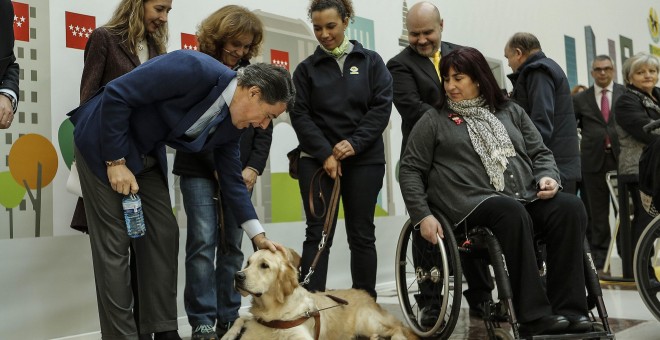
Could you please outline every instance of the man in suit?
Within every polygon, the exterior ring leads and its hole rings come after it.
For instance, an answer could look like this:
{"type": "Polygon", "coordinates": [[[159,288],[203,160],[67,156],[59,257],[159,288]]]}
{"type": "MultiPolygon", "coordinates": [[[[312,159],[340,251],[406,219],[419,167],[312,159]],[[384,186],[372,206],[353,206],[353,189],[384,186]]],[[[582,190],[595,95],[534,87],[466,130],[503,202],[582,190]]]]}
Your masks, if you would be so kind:
{"type": "Polygon", "coordinates": [[[582,180],[587,198],[587,208],[591,221],[588,231],[588,237],[595,265],[599,269],[603,268],[607,250],[611,239],[609,219],[610,201],[609,191],[606,180],[606,172],[618,169],[615,155],[612,151],[612,144],[616,142],[613,114],[614,103],[625,90],[625,86],[613,83],[614,65],[610,57],[606,55],[599,55],[593,60],[591,73],[595,82],[593,86],[578,94],[573,99],[574,111],[582,134],[581,147],[582,180]]]}
{"type": "MultiPolygon", "coordinates": [[[[441,40],[444,23],[437,6],[425,1],[416,4],[411,7],[406,18],[409,45],[387,62],[387,66],[393,78],[394,104],[402,119],[401,127],[403,138],[400,154],[404,153],[409,135],[416,122],[431,108],[439,109],[444,101],[444,89],[438,69],[441,56],[449,53],[460,46],[441,40]]],[[[464,293],[470,307],[470,314],[477,317],[484,317],[483,302],[490,300],[493,287],[487,265],[482,261],[461,255],[461,261],[469,287],[464,293]]],[[[421,293],[417,301],[422,311],[421,322],[432,326],[438,318],[439,306],[429,302],[438,300],[432,283],[421,283],[420,288],[421,293]]],[[[413,241],[417,246],[431,252],[436,248],[424,239],[416,232],[413,241]]],[[[421,259],[414,258],[414,263],[422,263],[421,259]]]]}
{"type": "Polygon", "coordinates": [[[167,309],[172,321],[176,322],[178,226],[172,213],[167,184],[165,145],[188,152],[213,151],[213,161],[220,185],[239,224],[257,248],[275,251],[277,245],[266,238],[264,230],[258,219],[243,179],[239,151],[239,142],[242,130],[250,125],[264,129],[287,108],[292,108],[295,91],[289,72],[280,67],[260,63],[245,67],[237,73],[207,54],[186,50],[179,50],[147,61],[132,71],[110,82],[92,98],[69,114],[74,125],[75,152],[85,201],[96,281],[105,284],[96,286],[102,322],[110,323],[125,336],[135,332],[131,312],[132,295],[128,270],[128,247],[132,243],[138,267],[145,274],[138,293],[155,295],[154,301],[161,301],[162,306],[153,308],[167,309]],[[130,239],[126,233],[121,200],[130,193],[140,195],[147,230],[146,235],[138,239],[130,239]]]}
{"type": "Polygon", "coordinates": [[[0,0],[0,129],[6,129],[10,127],[17,109],[19,87],[19,66],[16,62],[15,56],[13,52],[14,46],[14,38],[13,31],[14,13],[12,4],[10,0],[0,0]]]}

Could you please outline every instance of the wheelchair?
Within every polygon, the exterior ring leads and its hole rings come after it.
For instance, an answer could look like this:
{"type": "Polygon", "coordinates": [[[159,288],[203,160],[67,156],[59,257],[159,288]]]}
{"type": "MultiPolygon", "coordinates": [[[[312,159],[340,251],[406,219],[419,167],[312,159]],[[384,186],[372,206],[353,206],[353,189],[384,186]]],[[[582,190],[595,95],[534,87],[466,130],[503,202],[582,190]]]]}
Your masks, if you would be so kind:
{"type": "MultiPolygon", "coordinates": [[[[419,231],[409,220],[404,224],[397,245],[395,267],[396,285],[399,302],[405,322],[419,337],[433,339],[448,339],[456,326],[459,316],[462,297],[462,273],[459,254],[463,252],[485,255],[492,265],[499,301],[486,304],[484,321],[489,339],[522,339],[519,333],[519,327],[512,300],[513,294],[508,277],[505,260],[498,241],[489,229],[484,227],[473,228],[465,235],[457,235],[461,242],[457,244],[457,237],[451,229],[443,229],[444,239],[439,238],[436,245],[426,244],[430,249],[419,249],[413,242],[413,237],[418,237],[419,231]],[[440,307],[439,316],[433,325],[422,323],[422,307],[434,304],[440,307]],[[508,319],[508,327],[498,321],[496,310],[504,311],[508,319]],[[431,297],[426,297],[421,294],[420,285],[427,285],[426,294],[431,287],[431,297]]],[[[599,322],[593,314],[589,315],[595,328],[592,332],[576,334],[538,335],[526,339],[616,339],[610,327],[595,266],[585,241],[585,252],[583,258],[585,265],[587,299],[590,311],[596,306],[599,322]]],[[[436,216],[443,226],[452,225],[445,216],[436,216]]],[[[539,272],[544,276],[544,263],[539,272]]]]}
{"type": "Polygon", "coordinates": [[[660,283],[657,279],[660,275],[660,215],[658,215],[649,224],[642,233],[635,249],[633,263],[634,276],[638,291],[643,301],[654,317],[660,321],[660,283]]]}

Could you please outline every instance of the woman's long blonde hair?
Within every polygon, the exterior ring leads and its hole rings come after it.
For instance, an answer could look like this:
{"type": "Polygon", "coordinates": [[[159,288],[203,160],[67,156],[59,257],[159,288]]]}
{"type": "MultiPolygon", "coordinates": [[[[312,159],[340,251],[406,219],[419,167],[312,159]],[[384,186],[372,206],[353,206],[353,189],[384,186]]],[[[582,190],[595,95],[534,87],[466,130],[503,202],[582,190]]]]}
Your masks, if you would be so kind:
{"type": "Polygon", "coordinates": [[[137,54],[137,48],[138,42],[146,36],[154,46],[158,54],[162,54],[166,53],[166,47],[168,39],[168,27],[166,22],[160,25],[155,33],[148,33],[144,24],[144,4],[151,0],[121,0],[112,17],[104,26],[112,33],[122,36],[127,44],[129,49],[132,53],[137,54]]]}

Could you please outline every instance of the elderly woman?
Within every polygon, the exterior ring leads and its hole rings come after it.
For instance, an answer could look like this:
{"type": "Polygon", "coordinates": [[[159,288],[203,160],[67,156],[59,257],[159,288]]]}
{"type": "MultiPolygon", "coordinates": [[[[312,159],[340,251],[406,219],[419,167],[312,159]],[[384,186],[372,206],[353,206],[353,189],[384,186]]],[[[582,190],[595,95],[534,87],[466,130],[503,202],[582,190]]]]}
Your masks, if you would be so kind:
{"type": "MultiPolygon", "coordinates": [[[[660,65],[658,58],[643,51],[627,59],[623,66],[622,73],[626,85],[627,91],[619,97],[614,106],[616,129],[620,146],[618,161],[618,181],[626,183],[631,193],[638,193],[639,160],[644,147],[658,138],[658,135],[645,131],[643,127],[652,121],[660,118],[660,88],[656,87],[660,65]]],[[[644,209],[638,194],[632,194],[634,218],[631,222],[632,247],[634,248],[643,230],[652,219],[650,215],[644,209]]]]}
{"type": "Polygon", "coordinates": [[[461,48],[443,57],[440,68],[448,100],[439,112],[434,109],[427,111],[413,130],[401,163],[400,184],[404,199],[412,220],[419,228],[421,235],[430,242],[436,243],[436,234],[443,236],[444,231],[463,222],[468,228],[480,225],[489,227],[500,242],[506,259],[514,295],[513,302],[521,323],[520,332],[524,336],[562,332],[582,332],[590,329],[584,286],[582,248],[587,220],[583,204],[577,196],[560,192],[559,174],[551,152],[544,146],[541,136],[523,109],[514,103],[507,100],[500,91],[483,55],[474,48],[461,48]],[[547,293],[543,288],[537,269],[533,243],[535,235],[541,237],[547,246],[547,293]],[[433,214],[445,214],[455,225],[442,226],[433,214]]]}

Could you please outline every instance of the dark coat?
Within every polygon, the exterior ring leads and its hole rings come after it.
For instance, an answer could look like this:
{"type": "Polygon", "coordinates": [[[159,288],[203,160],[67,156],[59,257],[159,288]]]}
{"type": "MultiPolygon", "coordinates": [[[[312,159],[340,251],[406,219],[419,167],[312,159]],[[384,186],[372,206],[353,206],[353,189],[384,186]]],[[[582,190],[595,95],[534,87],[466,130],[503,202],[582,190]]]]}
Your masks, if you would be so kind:
{"type": "Polygon", "coordinates": [[[581,129],[582,138],[580,144],[581,164],[582,172],[599,172],[605,163],[606,155],[605,151],[606,147],[605,142],[608,135],[613,148],[616,148],[617,143],[614,114],[615,104],[618,99],[625,90],[625,86],[614,83],[613,86],[611,107],[609,120],[606,123],[596,101],[594,86],[574,96],[573,101],[574,110],[578,124],[581,129]]]}
{"type": "Polygon", "coordinates": [[[227,105],[221,112],[201,133],[197,138],[189,138],[184,134],[219,97],[237,73],[206,54],[188,50],[179,50],[149,60],[132,71],[112,81],[84,104],[69,113],[75,126],[74,135],[75,144],[93,173],[103,181],[108,181],[104,161],[125,158],[127,167],[134,173],[140,173],[143,169],[142,156],[153,153],[157,158],[162,172],[166,179],[167,161],[165,155],[165,145],[189,152],[213,150],[215,167],[220,175],[220,184],[227,196],[235,199],[229,201],[239,224],[257,217],[242,177],[239,150],[239,142],[242,130],[238,129],[232,124],[227,105]],[[211,136],[209,132],[213,127],[215,131],[211,136]]]}
{"type": "Polygon", "coordinates": [[[513,85],[513,90],[511,98],[524,108],[539,131],[546,146],[552,151],[561,175],[562,181],[577,181],[581,179],[581,170],[577,127],[569,85],[566,75],[559,65],[542,52],[531,54],[515,73],[508,75],[513,85]]]}
{"type": "MultiPolygon", "coordinates": [[[[415,124],[425,112],[432,108],[441,109],[444,99],[444,89],[435,70],[433,63],[429,58],[419,55],[411,46],[407,46],[398,54],[388,61],[387,66],[393,78],[393,102],[402,119],[401,128],[403,137],[401,151],[403,153],[411,130],[415,124]]],[[[440,50],[443,56],[461,46],[442,41],[440,50]]]]}
{"type": "Polygon", "coordinates": [[[13,91],[15,94],[18,101],[19,97],[19,65],[15,62],[16,60],[13,50],[14,48],[14,38],[13,31],[14,13],[11,1],[7,0],[0,0],[0,85],[0,89],[7,89],[13,91]]]}
{"type": "Polygon", "coordinates": [[[343,140],[347,140],[353,147],[356,155],[342,160],[342,164],[385,164],[384,145],[382,135],[389,122],[392,104],[392,78],[380,56],[375,52],[364,48],[357,41],[351,41],[355,47],[346,57],[343,70],[340,69],[336,60],[318,47],[314,53],[298,65],[292,77],[296,88],[295,108],[289,114],[299,141],[301,149],[321,162],[331,156],[334,145],[343,140]]]}
{"type": "MultiPolygon", "coordinates": [[[[250,167],[256,170],[260,176],[265,168],[269,155],[270,149],[272,142],[273,122],[271,121],[266,129],[255,128],[250,126],[245,129],[241,137],[240,148],[240,156],[242,168],[250,167]]],[[[183,176],[199,177],[214,180],[215,178],[214,173],[213,152],[197,153],[189,153],[182,151],[177,151],[175,157],[173,165],[173,174],[183,176]]],[[[234,70],[247,66],[250,62],[242,59],[234,70]]]]}
{"type": "MultiPolygon", "coordinates": [[[[617,134],[620,146],[619,154],[618,175],[632,175],[637,177],[639,170],[639,161],[643,148],[648,144],[656,140],[660,136],[644,131],[643,127],[647,124],[654,120],[660,119],[660,113],[644,106],[641,99],[631,91],[627,90],[620,97],[616,103],[615,110],[616,113],[615,118],[617,134]]],[[[660,98],[660,88],[654,87],[653,92],[655,98],[660,98]]],[[[629,88],[642,92],[631,85],[628,85],[629,88]]]]}

